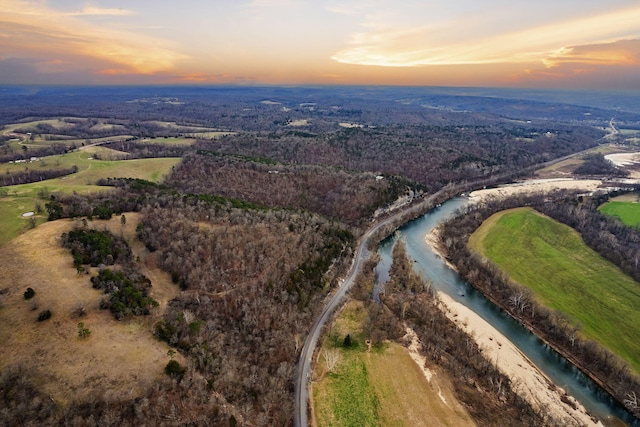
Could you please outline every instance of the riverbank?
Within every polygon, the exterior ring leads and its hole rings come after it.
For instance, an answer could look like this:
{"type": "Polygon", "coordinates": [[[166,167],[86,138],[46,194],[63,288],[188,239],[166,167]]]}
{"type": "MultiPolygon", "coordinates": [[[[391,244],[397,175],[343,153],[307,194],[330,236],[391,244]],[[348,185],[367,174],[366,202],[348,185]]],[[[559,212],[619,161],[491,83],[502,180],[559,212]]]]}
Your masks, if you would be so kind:
{"type": "Polygon", "coordinates": [[[486,200],[488,198],[501,198],[526,193],[546,193],[558,190],[578,190],[588,192],[592,192],[602,186],[602,180],[593,179],[553,178],[555,179],[542,179],[530,180],[518,183],[504,185],[493,188],[478,190],[474,191],[469,194],[469,200],[472,204],[486,200]]]}
{"type": "MultiPolygon", "coordinates": [[[[551,414],[553,418],[562,421],[564,425],[570,425],[603,426],[601,422],[593,420],[584,407],[563,390],[557,387],[513,344],[500,332],[470,309],[459,303],[443,292],[438,292],[439,298],[446,315],[468,334],[473,337],[488,359],[496,364],[501,371],[510,378],[512,384],[516,384],[518,392],[536,408],[542,408],[551,414]]],[[[446,262],[446,259],[439,247],[438,229],[434,228],[431,233],[425,235],[425,240],[432,250],[446,262]]],[[[454,267],[447,263],[454,271],[454,267]]]]}

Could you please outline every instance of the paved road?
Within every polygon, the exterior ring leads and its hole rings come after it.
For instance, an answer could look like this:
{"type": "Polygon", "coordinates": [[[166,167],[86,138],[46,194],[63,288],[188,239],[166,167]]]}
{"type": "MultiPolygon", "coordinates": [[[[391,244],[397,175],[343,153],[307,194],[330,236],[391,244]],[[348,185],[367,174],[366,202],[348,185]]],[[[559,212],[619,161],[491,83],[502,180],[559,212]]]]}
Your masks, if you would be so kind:
{"type": "Polygon", "coordinates": [[[312,326],[300,354],[295,386],[294,426],[299,427],[304,427],[308,426],[307,419],[308,383],[311,376],[311,360],[323,326],[327,322],[334,311],[343,301],[345,294],[353,285],[358,274],[361,270],[363,263],[368,256],[367,246],[370,239],[376,232],[385,226],[399,219],[404,215],[413,211],[417,211],[425,205],[433,202],[442,193],[439,191],[416,205],[406,208],[379,222],[368,230],[359,241],[352,264],[347,276],[342,284],[325,305],[323,310],[312,326]]]}

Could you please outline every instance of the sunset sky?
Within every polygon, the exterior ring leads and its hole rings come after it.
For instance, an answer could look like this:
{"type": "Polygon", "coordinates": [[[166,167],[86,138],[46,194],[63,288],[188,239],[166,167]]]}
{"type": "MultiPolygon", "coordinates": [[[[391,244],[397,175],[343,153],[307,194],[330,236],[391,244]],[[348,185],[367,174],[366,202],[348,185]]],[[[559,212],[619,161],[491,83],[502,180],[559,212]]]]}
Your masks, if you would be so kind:
{"type": "Polygon", "coordinates": [[[289,84],[370,84],[401,85],[547,87],[640,90],[640,2],[636,0],[355,0],[179,0],[92,0],[0,0],[0,84],[289,84]]]}

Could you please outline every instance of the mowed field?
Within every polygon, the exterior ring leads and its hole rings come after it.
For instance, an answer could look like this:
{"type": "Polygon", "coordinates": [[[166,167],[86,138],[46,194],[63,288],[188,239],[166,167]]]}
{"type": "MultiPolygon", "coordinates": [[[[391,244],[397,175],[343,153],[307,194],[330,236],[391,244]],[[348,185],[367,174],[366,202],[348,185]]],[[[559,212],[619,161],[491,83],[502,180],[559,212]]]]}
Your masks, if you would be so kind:
{"type": "MultiPolygon", "coordinates": [[[[38,182],[13,186],[0,187],[0,246],[17,236],[29,226],[32,217],[38,225],[46,221],[46,210],[41,214],[28,218],[21,215],[26,212],[35,211],[36,202],[40,204],[43,210],[50,194],[55,193],[61,193],[70,194],[74,192],[81,194],[103,191],[110,191],[111,187],[103,187],[95,185],[98,179],[114,177],[138,178],[156,182],[162,180],[181,159],[177,158],[162,158],[109,161],[92,159],[90,152],[78,151],[70,153],[46,158],[44,168],[54,166],[61,169],[77,166],[78,172],[67,176],[38,182]]],[[[5,168],[24,168],[25,164],[2,165],[5,168]]],[[[27,166],[34,169],[42,167],[41,162],[35,162],[27,166]]]]}
{"type": "Polygon", "coordinates": [[[617,268],[586,246],[577,232],[569,227],[552,220],[529,208],[519,208],[498,213],[489,218],[470,238],[470,244],[473,249],[487,257],[517,282],[533,290],[538,300],[548,307],[566,314],[574,325],[579,326],[583,334],[597,341],[627,361],[636,372],[640,373],[640,291],[640,284],[624,274],[617,268]]]}
{"type": "Polygon", "coordinates": [[[637,194],[629,195],[628,196],[626,201],[617,198],[602,205],[599,209],[603,214],[619,219],[622,222],[629,227],[640,228],[640,205],[637,194]]]}
{"type": "Polygon", "coordinates": [[[472,426],[473,422],[468,414],[455,398],[452,385],[448,380],[446,374],[432,370],[432,377],[428,381],[420,366],[411,358],[407,349],[398,343],[387,343],[380,347],[373,347],[369,352],[361,329],[366,316],[362,302],[350,302],[341,313],[323,344],[317,366],[314,370],[313,394],[313,424],[319,427],[332,426],[472,426]],[[333,372],[328,372],[324,351],[336,351],[339,355],[339,360],[333,372]],[[343,344],[347,333],[352,337],[352,346],[346,349],[343,344]]]}
{"type": "MultiPolygon", "coordinates": [[[[70,231],[79,220],[61,220],[49,222],[27,232],[0,248],[0,289],[4,290],[0,298],[0,370],[13,366],[20,366],[26,375],[37,387],[63,406],[74,401],[91,399],[92,395],[122,398],[136,397],[155,381],[165,375],[163,371],[169,360],[168,345],[156,339],[152,333],[153,325],[161,316],[169,300],[175,297],[178,291],[168,275],[155,267],[154,257],[145,251],[143,244],[134,236],[139,214],[127,213],[126,225],[120,224],[120,216],[107,221],[91,221],[88,225],[101,230],[107,228],[117,235],[122,234],[132,247],[135,256],[140,256],[139,268],[152,282],[151,296],[161,304],[150,315],[117,322],[108,310],[100,310],[99,305],[104,293],[91,287],[90,275],[77,275],[69,251],[60,245],[60,234],[70,231]],[[91,331],[89,338],[78,337],[78,321],[91,331]],[[36,320],[42,310],[51,310],[51,318],[41,322],[36,320]],[[28,286],[35,290],[35,296],[29,300],[24,299],[23,294],[28,286]],[[82,307],[86,312],[78,317],[77,310],[82,307]]],[[[185,362],[179,354],[174,356],[181,363],[185,362]]]]}

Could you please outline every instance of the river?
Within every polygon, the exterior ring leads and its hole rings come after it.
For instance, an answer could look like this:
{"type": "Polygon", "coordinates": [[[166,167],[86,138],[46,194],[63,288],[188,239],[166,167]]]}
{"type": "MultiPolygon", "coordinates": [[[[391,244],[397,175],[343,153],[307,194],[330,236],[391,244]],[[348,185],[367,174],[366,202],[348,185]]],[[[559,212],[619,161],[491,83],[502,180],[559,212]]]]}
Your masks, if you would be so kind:
{"type": "MultiPolygon", "coordinates": [[[[640,427],[640,421],[627,411],[591,380],[521,325],[484,297],[467,283],[438,256],[431,249],[425,241],[425,237],[438,224],[449,217],[458,209],[468,203],[468,199],[461,197],[455,197],[423,216],[400,227],[400,234],[406,245],[408,256],[414,260],[414,268],[426,278],[432,281],[434,288],[447,294],[456,301],[462,303],[492,325],[516,346],[552,381],[558,386],[563,388],[589,411],[602,419],[615,417],[634,427],[640,427]]],[[[380,261],[376,269],[376,286],[374,298],[383,289],[384,283],[388,280],[393,247],[399,235],[395,234],[382,242],[379,249],[380,261]]]]}

